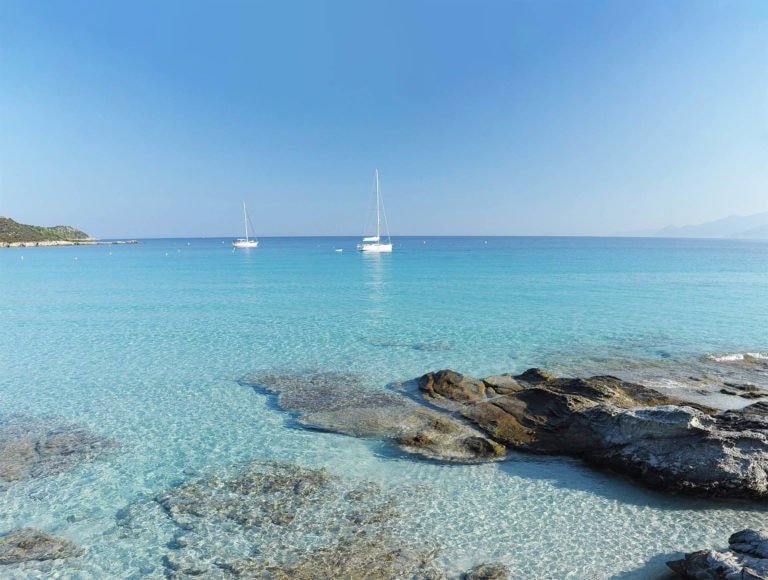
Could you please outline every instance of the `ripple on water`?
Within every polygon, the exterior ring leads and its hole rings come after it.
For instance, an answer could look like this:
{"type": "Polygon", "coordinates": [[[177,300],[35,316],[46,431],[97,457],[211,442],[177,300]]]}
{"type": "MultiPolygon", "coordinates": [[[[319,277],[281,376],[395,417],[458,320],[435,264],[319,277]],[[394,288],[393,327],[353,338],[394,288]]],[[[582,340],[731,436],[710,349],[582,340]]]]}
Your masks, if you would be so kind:
{"type": "MultiPolygon", "coordinates": [[[[242,461],[278,459],[311,468],[325,467],[334,475],[374,482],[400,502],[403,540],[415,544],[427,536],[442,547],[436,564],[456,574],[481,561],[506,561],[518,577],[650,577],[664,568],[660,555],[720,545],[738,528],[767,526],[765,507],[660,496],[569,460],[516,456],[501,464],[452,466],[412,460],[373,441],[293,428],[265,399],[236,381],[252,369],[317,367],[364,374],[372,389],[446,366],[479,376],[545,365],[562,375],[581,364],[592,374],[630,372],[650,361],[658,368],[648,375],[682,379],[711,373],[699,366],[679,378],[668,370],[703,353],[764,353],[768,313],[768,275],[765,271],[765,247],[710,242],[706,249],[669,241],[543,240],[497,240],[478,256],[469,240],[438,240],[413,251],[405,239],[396,254],[378,261],[313,249],[317,241],[274,240],[253,254],[232,254],[217,240],[198,240],[177,254],[178,240],[157,240],[131,247],[79,249],[76,269],[67,249],[27,251],[23,263],[14,252],[0,254],[0,310],[13,331],[0,333],[0,401],[4,412],[37,417],[51,414],[119,443],[115,452],[46,477],[18,481],[0,494],[0,531],[30,525],[76,542],[88,550],[83,558],[53,562],[48,572],[97,578],[164,575],[162,559],[177,527],[162,512],[127,534],[115,516],[119,509],[153,497],[189,478],[208,477],[242,461]],[[396,346],[367,343],[362,337],[389,342],[396,346]]],[[[710,371],[715,380],[750,372],[742,360],[710,371]]]]}

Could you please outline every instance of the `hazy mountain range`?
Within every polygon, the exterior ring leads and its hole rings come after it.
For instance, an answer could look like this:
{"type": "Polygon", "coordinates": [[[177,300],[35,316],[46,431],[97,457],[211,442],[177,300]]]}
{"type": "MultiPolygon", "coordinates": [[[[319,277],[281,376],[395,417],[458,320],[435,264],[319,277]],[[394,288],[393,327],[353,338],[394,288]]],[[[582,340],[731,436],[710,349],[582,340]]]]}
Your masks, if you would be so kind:
{"type": "Polygon", "coordinates": [[[664,237],[719,238],[764,239],[768,239],[768,212],[742,216],[734,215],[713,221],[696,225],[676,226],[668,226],[654,233],[655,236],[664,237]]]}

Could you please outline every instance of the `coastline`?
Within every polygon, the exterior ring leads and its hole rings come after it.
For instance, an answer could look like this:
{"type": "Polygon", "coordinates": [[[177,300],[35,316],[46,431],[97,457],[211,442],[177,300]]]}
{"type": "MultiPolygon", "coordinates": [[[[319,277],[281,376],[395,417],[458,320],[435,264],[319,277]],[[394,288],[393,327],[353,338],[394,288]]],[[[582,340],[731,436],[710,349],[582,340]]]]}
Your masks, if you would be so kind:
{"type": "Polygon", "coordinates": [[[33,247],[77,246],[112,245],[117,245],[138,244],[138,240],[122,240],[110,241],[88,240],[50,240],[48,241],[7,242],[0,242],[0,248],[33,247]]]}

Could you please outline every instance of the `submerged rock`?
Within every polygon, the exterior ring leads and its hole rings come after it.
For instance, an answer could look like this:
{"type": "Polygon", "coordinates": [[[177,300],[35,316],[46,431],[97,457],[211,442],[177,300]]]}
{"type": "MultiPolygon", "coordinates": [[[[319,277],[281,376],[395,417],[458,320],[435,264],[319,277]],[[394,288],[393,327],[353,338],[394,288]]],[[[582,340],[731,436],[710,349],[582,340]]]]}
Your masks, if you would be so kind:
{"type": "Polygon", "coordinates": [[[0,565],[17,564],[23,562],[49,560],[73,557],[82,555],[84,551],[81,547],[65,539],[54,536],[33,528],[20,528],[0,537],[0,565]]]}
{"type": "Polygon", "coordinates": [[[510,448],[537,453],[569,455],[582,458],[595,465],[612,468],[659,489],[688,492],[707,496],[768,498],[768,418],[753,411],[763,409],[756,404],[743,411],[717,412],[713,409],[675,399],[648,388],[608,376],[598,376],[585,379],[557,378],[537,368],[517,376],[503,375],[484,380],[485,390],[478,388],[480,381],[449,370],[428,373],[418,380],[422,396],[431,403],[470,420],[494,440],[510,448]]]}
{"type": "MultiPolygon", "coordinates": [[[[363,388],[359,376],[339,373],[267,373],[245,377],[242,382],[261,390],[276,394],[278,406],[297,415],[297,421],[303,425],[358,437],[378,437],[391,440],[405,451],[437,459],[466,461],[487,460],[503,457],[506,451],[503,445],[485,436],[482,432],[460,420],[437,410],[426,407],[401,393],[363,388]]],[[[483,383],[474,386],[484,392],[483,383]]]]}
{"type": "Polygon", "coordinates": [[[507,580],[510,575],[510,570],[506,565],[499,563],[486,563],[476,566],[462,575],[462,580],[507,580]]]}
{"type": "Polygon", "coordinates": [[[721,389],[720,393],[739,397],[747,399],[759,399],[768,397],[768,390],[762,388],[756,385],[745,383],[741,383],[724,382],[725,388],[721,389]]]}
{"type": "Polygon", "coordinates": [[[120,527],[143,529],[149,520],[146,513],[156,509],[175,525],[176,532],[163,563],[169,577],[199,576],[221,578],[237,577],[282,579],[371,578],[444,578],[444,574],[434,562],[439,548],[423,535],[416,543],[406,540],[397,497],[383,492],[375,483],[338,478],[321,469],[311,469],[279,462],[252,462],[230,472],[207,478],[188,481],[159,495],[151,501],[135,504],[121,513],[120,527]]]}
{"type": "Polygon", "coordinates": [[[746,529],[732,535],[729,539],[729,549],[720,551],[712,549],[698,551],[686,554],[683,559],[666,562],[670,569],[682,577],[700,580],[768,580],[768,533],[750,529],[746,529]]]}
{"type": "Polygon", "coordinates": [[[114,442],[109,439],[95,435],[80,427],[48,420],[14,415],[0,418],[0,486],[15,481],[47,476],[62,472],[81,462],[91,460],[104,450],[114,447],[114,442]]]}
{"type": "Polygon", "coordinates": [[[431,561],[432,555],[404,545],[394,547],[389,545],[380,538],[364,538],[350,537],[331,545],[310,551],[300,556],[293,562],[282,565],[266,563],[256,558],[249,558],[230,563],[219,564],[220,568],[236,576],[252,578],[257,577],[279,580],[323,580],[335,578],[382,580],[415,578],[421,580],[438,580],[447,577],[431,561]]]}

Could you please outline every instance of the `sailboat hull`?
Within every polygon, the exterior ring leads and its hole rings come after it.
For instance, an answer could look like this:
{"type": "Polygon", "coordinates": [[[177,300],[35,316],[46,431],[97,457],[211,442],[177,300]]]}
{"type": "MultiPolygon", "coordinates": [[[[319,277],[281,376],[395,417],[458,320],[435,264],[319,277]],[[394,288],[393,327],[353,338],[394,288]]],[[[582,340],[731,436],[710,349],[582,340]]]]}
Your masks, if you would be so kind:
{"type": "Polygon", "coordinates": [[[392,243],[385,244],[379,243],[364,243],[357,246],[358,250],[365,253],[392,253],[392,243]]]}
{"type": "Polygon", "coordinates": [[[232,242],[233,247],[240,248],[257,248],[259,242],[256,240],[236,240],[232,242]]]}

